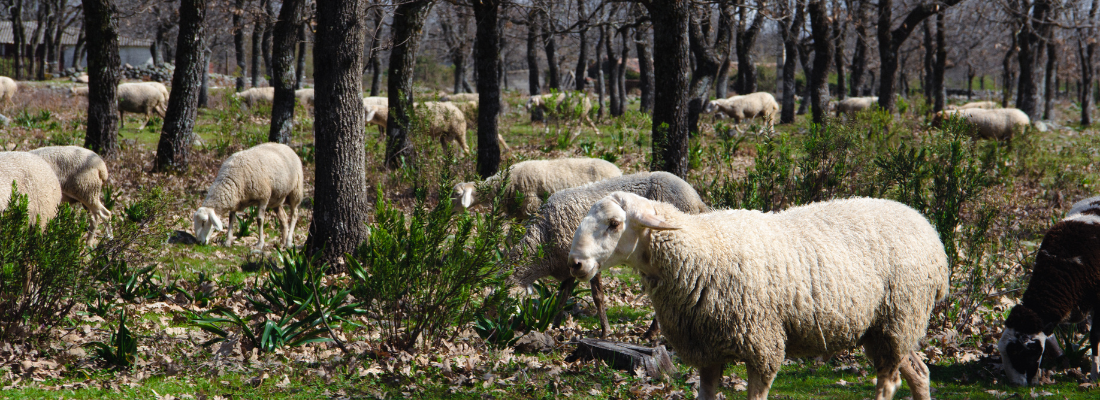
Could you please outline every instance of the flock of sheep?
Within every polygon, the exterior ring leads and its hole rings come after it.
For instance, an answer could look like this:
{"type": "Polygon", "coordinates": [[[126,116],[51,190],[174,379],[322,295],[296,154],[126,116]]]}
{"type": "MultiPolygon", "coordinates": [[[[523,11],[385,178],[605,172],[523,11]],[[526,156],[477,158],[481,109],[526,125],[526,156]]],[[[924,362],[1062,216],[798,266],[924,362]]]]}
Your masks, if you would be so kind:
{"type": "MultiPolygon", "coordinates": [[[[763,400],[786,357],[824,356],[861,345],[877,371],[876,399],[891,399],[905,379],[915,399],[930,399],[929,370],[916,352],[936,303],[947,296],[950,266],[937,231],[922,214],[892,200],[859,198],[825,201],[771,213],[748,210],[712,210],[688,182],[666,172],[643,172],[627,175],[609,161],[586,158],[521,161],[485,181],[455,184],[450,200],[455,212],[466,212],[500,194],[511,201],[505,208],[510,217],[527,220],[526,234],[506,252],[511,257],[538,254],[512,272],[511,283],[525,288],[547,275],[561,281],[563,296],[579,281],[590,282],[604,337],[609,331],[599,271],[625,264],[638,273],[657,314],[651,332],[658,327],[682,360],[700,371],[699,399],[713,399],[726,364],[739,361],[748,364],[748,398],[763,400]]],[[[1043,240],[1023,302],[1011,310],[999,346],[1006,373],[1012,383],[1024,385],[1035,381],[1043,354],[1052,346],[1052,331],[1058,324],[1085,319],[1100,305],[1100,196],[1077,203],[1065,219],[1053,226],[1043,240]]],[[[277,210],[282,236],[277,244],[290,248],[304,187],[302,163],[293,150],[283,144],[267,143],[235,153],[224,161],[200,208],[193,215],[193,227],[199,242],[208,243],[214,231],[227,230],[226,245],[232,245],[236,213],[257,205],[261,227],[266,209],[277,210]]],[[[0,209],[7,206],[12,181],[30,198],[30,212],[40,224],[53,217],[60,201],[80,202],[98,223],[111,217],[98,197],[108,174],[102,158],[84,148],[45,147],[29,152],[0,152],[0,209]]],[[[456,104],[471,105],[476,116],[476,98],[456,96],[448,101],[422,103],[432,135],[467,150],[464,136],[470,113],[456,104]]],[[[720,111],[739,122],[759,117],[771,124],[779,107],[769,93],[757,93],[708,102],[705,112],[720,111]]],[[[364,98],[367,120],[385,126],[386,98],[364,98]]],[[[968,105],[941,115],[956,114],[982,126],[984,112],[1013,113],[979,108],[968,105]]],[[[1100,327],[1090,333],[1093,381],[1100,377],[1100,327]]],[[[875,98],[851,98],[837,104],[837,112],[848,113],[871,106],[875,98]]],[[[144,93],[147,98],[167,98],[153,85],[137,84],[125,93],[144,93]]],[[[252,105],[264,91],[254,89],[237,94],[252,105]]],[[[259,229],[258,249],[265,246],[263,229],[259,229]]],[[[530,107],[545,106],[540,97],[529,102],[530,107]]],[[[990,137],[1005,138],[1003,132],[988,132],[990,137]]],[[[313,93],[298,92],[307,103],[313,93]]]]}

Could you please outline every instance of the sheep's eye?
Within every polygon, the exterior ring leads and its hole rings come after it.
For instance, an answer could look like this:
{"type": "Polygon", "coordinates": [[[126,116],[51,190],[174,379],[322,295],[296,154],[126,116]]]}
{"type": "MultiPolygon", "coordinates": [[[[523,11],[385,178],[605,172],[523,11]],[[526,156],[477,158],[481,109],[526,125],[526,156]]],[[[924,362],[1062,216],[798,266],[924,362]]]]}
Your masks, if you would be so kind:
{"type": "Polygon", "coordinates": [[[621,224],[619,220],[614,219],[610,219],[608,223],[608,229],[611,230],[617,230],[621,224]]]}

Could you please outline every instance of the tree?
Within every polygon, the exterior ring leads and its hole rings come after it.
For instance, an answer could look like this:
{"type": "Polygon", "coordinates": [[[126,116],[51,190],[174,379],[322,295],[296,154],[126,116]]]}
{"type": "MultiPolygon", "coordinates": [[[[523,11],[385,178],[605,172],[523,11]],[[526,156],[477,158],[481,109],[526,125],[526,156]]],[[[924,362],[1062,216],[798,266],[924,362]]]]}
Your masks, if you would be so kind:
{"type": "Polygon", "coordinates": [[[779,21],[779,30],[783,40],[785,53],[782,77],[783,84],[780,123],[790,123],[794,122],[796,114],[795,94],[796,90],[795,79],[796,70],[800,55],[800,47],[798,42],[805,20],[805,0],[795,0],[792,6],[789,0],[779,1],[779,11],[782,17],[779,21]]]}
{"type": "Polygon", "coordinates": [[[469,35],[469,23],[470,15],[464,7],[452,5],[446,13],[439,13],[439,24],[447,49],[447,54],[454,66],[454,80],[453,93],[461,93],[469,85],[466,81],[467,63],[472,44],[469,35]]]}
{"type": "Polygon", "coordinates": [[[885,110],[893,110],[895,101],[895,85],[898,80],[898,63],[899,49],[915,28],[926,18],[938,12],[944,7],[950,7],[963,0],[943,0],[921,3],[908,13],[897,28],[892,28],[893,14],[893,0],[879,0],[878,13],[878,37],[880,61],[880,79],[878,98],[878,105],[885,110]]]}
{"type": "Polygon", "coordinates": [[[947,57],[945,15],[947,11],[942,11],[936,15],[936,49],[935,62],[932,79],[932,86],[934,93],[934,103],[933,112],[944,111],[946,94],[945,81],[946,61],[947,57]]]}
{"type": "Polygon", "coordinates": [[[615,55],[613,48],[614,29],[611,26],[610,20],[602,28],[604,31],[604,45],[607,58],[605,74],[609,83],[608,87],[609,101],[609,114],[613,117],[621,116],[623,107],[621,105],[623,100],[620,96],[619,84],[620,82],[617,76],[616,68],[620,61],[615,55]]]}
{"type": "Polygon", "coordinates": [[[236,6],[233,12],[234,42],[235,56],[237,68],[236,89],[237,92],[244,91],[246,84],[246,77],[247,73],[245,61],[244,28],[243,15],[245,11],[246,0],[236,0],[236,6]]]}
{"type": "Polygon", "coordinates": [[[1079,100],[1081,104],[1081,126],[1091,126],[1090,106],[1092,97],[1094,74],[1094,65],[1095,55],[1100,39],[1097,38],[1095,26],[1097,22],[1097,14],[1100,9],[1100,0],[1092,0],[1087,21],[1078,28],[1077,43],[1077,50],[1081,74],[1081,87],[1079,91],[1079,100]]]}
{"type": "Polygon", "coordinates": [[[118,32],[117,9],[110,0],[83,0],[85,20],[85,29],[87,33],[89,86],[88,99],[87,128],[84,146],[106,159],[114,158],[120,149],[118,145],[119,115],[116,101],[118,85],[121,73],[121,64],[118,45],[118,32]]]}
{"type": "Polygon", "coordinates": [[[851,0],[847,0],[848,8],[856,25],[855,27],[856,37],[851,66],[850,96],[855,97],[863,96],[863,79],[867,66],[868,40],[867,42],[868,32],[866,21],[871,20],[867,14],[867,0],[851,0]]]}
{"type": "Polygon", "coordinates": [[[538,32],[538,12],[533,9],[528,11],[526,24],[527,28],[526,47],[526,58],[528,66],[528,93],[533,96],[541,93],[538,58],[537,52],[538,32]]]}
{"type": "Polygon", "coordinates": [[[307,11],[307,15],[303,16],[303,21],[299,24],[297,37],[298,44],[296,74],[296,78],[294,86],[295,89],[300,89],[304,87],[306,76],[306,54],[308,49],[309,23],[308,9],[307,11]]]}
{"type": "Polygon", "coordinates": [[[307,0],[283,0],[278,19],[274,27],[273,38],[272,57],[274,96],[268,141],[285,144],[289,144],[292,131],[295,100],[294,96],[296,77],[294,65],[295,47],[299,27],[303,22],[303,18],[306,12],[307,0]]]}
{"type": "Polygon", "coordinates": [[[846,40],[848,26],[847,19],[842,17],[841,4],[839,0],[832,0],[833,14],[832,28],[833,36],[832,40],[835,48],[833,53],[835,66],[837,75],[837,87],[836,94],[838,99],[843,100],[846,94],[845,81],[845,49],[844,45],[846,40]]]}
{"type": "Polygon", "coordinates": [[[1049,20],[1053,5],[1053,0],[1020,0],[1017,17],[1021,22],[1021,27],[1018,37],[1019,52],[1017,57],[1019,68],[1019,75],[1017,89],[1016,107],[1025,113],[1033,120],[1037,120],[1041,118],[1039,103],[1039,83],[1041,79],[1041,69],[1039,65],[1044,48],[1046,38],[1050,36],[1052,24],[1049,20]]]}
{"type": "Polygon", "coordinates": [[[392,35],[394,44],[390,54],[388,83],[389,117],[387,124],[387,141],[386,164],[391,170],[402,166],[415,167],[417,162],[415,148],[409,136],[411,125],[410,115],[413,107],[413,81],[416,56],[422,34],[424,24],[435,0],[411,0],[398,5],[393,15],[392,35]]]}
{"type": "Polygon", "coordinates": [[[383,15],[382,7],[385,2],[378,0],[372,6],[371,11],[374,15],[374,20],[373,28],[371,32],[370,49],[370,55],[367,62],[370,66],[372,70],[372,78],[371,82],[370,96],[378,96],[381,90],[382,64],[380,55],[381,49],[381,42],[383,15]]]}
{"type": "Polygon", "coordinates": [[[541,22],[540,27],[543,46],[548,66],[548,77],[547,81],[549,88],[557,90],[561,90],[556,46],[555,31],[552,19],[550,15],[554,12],[552,9],[554,2],[544,2],[541,6],[539,12],[541,16],[541,22]]]}
{"type": "Polygon", "coordinates": [[[477,51],[476,66],[479,76],[486,78],[477,80],[477,91],[479,95],[477,167],[478,174],[484,179],[498,172],[501,159],[499,145],[497,141],[498,127],[498,118],[501,100],[500,91],[500,80],[490,78],[500,76],[502,69],[500,53],[500,31],[499,16],[502,0],[472,0],[476,24],[476,41],[477,51]]]}
{"type": "MultiPolygon", "coordinates": [[[[23,61],[26,39],[22,16],[23,12],[23,4],[24,0],[13,0],[13,4],[10,13],[13,30],[12,32],[14,45],[13,64],[16,80],[23,79],[23,61]]],[[[117,22],[115,22],[116,26],[115,30],[117,36],[117,22]]]]}
{"type": "Polygon", "coordinates": [[[820,124],[825,122],[826,112],[829,97],[828,76],[829,67],[832,62],[832,53],[834,49],[824,0],[819,0],[808,3],[807,10],[810,18],[814,47],[814,63],[809,80],[812,108],[813,122],[820,124]]]}
{"type": "Polygon", "coordinates": [[[366,218],[368,209],[365,164],[364,112],[360,96],[364,38],[364,19],[362,1],[317,0],[316,13],[317,28],[314,49],[316,104],[314,131],[316,151],[326,156],[316,158],[316,170],[314,212],[305,246],[307,253],[320,254],[323,261],[334,262],[352,251],[368,237],[366,218]]]}
{"type": "Polygon", "coordinates": [[[177,47],[172,84],[173,91],[170,97],[157,150],[156,161],[153,170],[159,172],[184,171],[188,168],[190,150],[193,140],[193,130],[197,112],[203,77],[207,64],[205,50],[205,22],[207,5],[206,0],[180,0],[180,29],[177,40],[177,47]]]}
{"type": "MultiPolygon", "coordinates": [[[[728,49],[730,36],[731,22],[729,16],[724,13],[719,13],[717,30],[715,38],[711,41],[709,29],[710,21],[710,8],[697,8],[691,15],[689,25],[689,47],[695,61],[690,80],[688,111],[688,130],[693,134],[699,132],[698,123],[699,116],[707,100],[710,86],[717,76],[721,59],[716,53],[714,49],[728,49]]],[[[719,0],[719,9],[726,6],[727,0],[719,0]]]]}
{"type": "MultiPolygon", "coordinates": [[[[747,7],[739,7],[739,15],[740,23],[738,29],[736,43],[736,53],[738,62],[737,77],[734,87],[738,94],[747,94],[757,91],[757,76],[752,51],[759,33],[764,25],[764,15],[761,11],[766,5],[766,1],[760,0],[758,4],[759,8],[754,13],[751,25],[747,25],[745,15],[747,7]]],[[[722,50],[728,52],[727,47],[722,50]]]]}
{"type": "MultiPolygon", "coordinates": [[[[649,36],[650,24],[643,22],[638,25],[634,32],[634,40],[636,44],[636,51],[638,55],[640,75],[640,111],[644,113],[650,113],[653,108],[653,88],[654,84],[653,67],[650,53],[649,36]]],[[[644,8],[639,5],[635,5],[634,10],[636,20],[640,21],[650,19],[645,13],[644,8]]]]}
{"type": "Polygon", "coordinates": [[[576,91],[583,91],[586,83],[586,72],[588,60],[587,46],[588,16],[585,9],[586,0],[577,0],[578,20],[578,36],[579,41],[578,48],[578,61],[575,74],[576,77],[575,86],[576,91]]]}
{"type": "Polygon", "coordinates": [[[276,15],[274,8],[274,0],[260,0],[264,10],[264,20],[265,28],[263,32],[262,43],[262,54],[267,76],[274,76],[272,61],[273,35],[273,21],[275,21],[276,15]]]}
{"type": "MultiPolygon", "coordinates": [[[[261,58],[264,32],[265,28],[266,14],[263,12],[257,12],[253,14],[252,48],[251,55],[251,83],[253,87],[259,87],[261,78],[264,74],[260,70],[262,58],[261,58]]],[[[262,2],[267,0],[260,0],[262,2]]]]}
{"type": "Polygon", "coordinates": [[[690,2],[683,0],[666,1],[652,0],[641,0],[647,8],[652,20],[654,35],[654,52],[661,55],[654,58],[655,92],[654,110],[652,117],[652,153],[650,169],[657,171],[667,171],[683,178],[688,173],[689,135],[687,114],[690,79],[690,41],[689,36],[690,2]]]}

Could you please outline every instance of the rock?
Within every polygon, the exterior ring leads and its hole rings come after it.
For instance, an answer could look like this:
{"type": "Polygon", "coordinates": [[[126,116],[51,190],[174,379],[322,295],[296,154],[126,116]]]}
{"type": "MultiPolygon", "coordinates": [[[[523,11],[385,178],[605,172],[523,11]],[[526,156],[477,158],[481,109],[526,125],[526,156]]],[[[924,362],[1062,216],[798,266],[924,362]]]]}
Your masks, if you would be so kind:
{"type": "Polygon", "coordinates": [[[557,344],[555,339],[551,336],[545,333],[531,331],[517,340],[514,346],[517,352],[522,353],[529,353],[548,352],[552,351],[555,345],[557,344]]]}

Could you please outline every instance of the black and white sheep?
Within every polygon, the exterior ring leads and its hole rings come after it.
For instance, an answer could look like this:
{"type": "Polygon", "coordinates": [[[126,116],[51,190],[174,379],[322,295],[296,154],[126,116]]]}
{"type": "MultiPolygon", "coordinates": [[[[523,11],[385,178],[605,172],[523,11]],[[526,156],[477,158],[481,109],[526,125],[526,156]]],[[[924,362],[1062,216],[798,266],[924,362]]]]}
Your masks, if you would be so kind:
{"type": "MultiPolygon", "coordinates": [[[[533,254],[542,245],[542,257],[535,258],[524,264],[517,266],[510,278],[511,284],[530,289],[534,282],[549,275],[562,282],[558,297],[570,294],[577,281],[571,274],[568,256],[574,233],[591,206],[595,202],[613,192],[620,191],[632,193],[651,199],[670,203],[686,213],[700,213],[709,209],[692,186],[675,175],[665,172],[639,172],[559,191],[549,197],[539,210],[537,216],[528,221],[526,233],[510,251],[511,257],[515,258],[523,254],[533,254]]],[[[605,310],[604,295],[598,274],[591,279],[592,295],[601,323],[601,336],[606,336],[610,329],[605,310]]]]}
{"type": "Polygon", "coordinates": [[[1051,227],[1044,236],[1034,263],[1029,284],[1022,297],[1021,303],[1013,307],[1005,321],[1005,328],[998,344],[1005,372],[1012,384],[1027,385],[1037,379],[1040,364],[1056,325],[1069,322],[1080,322],[1092,314],[1093,322],[1090,333],[1091,365],[1090,380],[1096,381],[1100,376],[1100,329],[1096,325],[1096,312],[1100,304],[1100,196],[1077,202],[1065,218],[1051,227]]]}
{"type": "Polygon", "coordinates": [[[748,372],[748,399],[764,399],[785,357],[828,355],[861,344],[877,371],[876,399],[891,399],[900,384],[899,369],[916,399],[930,399],[927,368],[914,352],[925,333],[933,305],[947,294],[949,270],[946,254],[935,229],[918,211],[890,200],[859,198],[821,202],[773,213],[745,210],[725,210],[696,215],[686,214],[670,205],[619,191],[597,202],[583,219],[575,235],[569,255],[574,278],[589,279],[602,268],[625,263],[641,275],[644,289],[652,302],[663,333],[682,360],[700,370],[700,399],[713,399],[726,363],[745,361],[748,372]]]}
{"type": "Polygon", "coordinates": [[[298,207],[303,197],[304,184],[302,163],[296,153],[288,146],[277,143],[264,143],[233,154],[224,161],[200,208],[193,215],[195,235],[201,243],[207,243],[213,230],[227,230],[226,246],[232,246],[236,213],[250,206],[258,206],[259,240],[256,247],[261,249],[265,246],[264,233],[265,209],[276,209],[282,236],[281,244],[288,248],[292,246],[294,229],[298,216],[298,207]],[[229,213],[228,226],[223,225],[218,215],[229,213]],[[283,204],[290,208],[289,221],[283,209],[283,204]]]}

